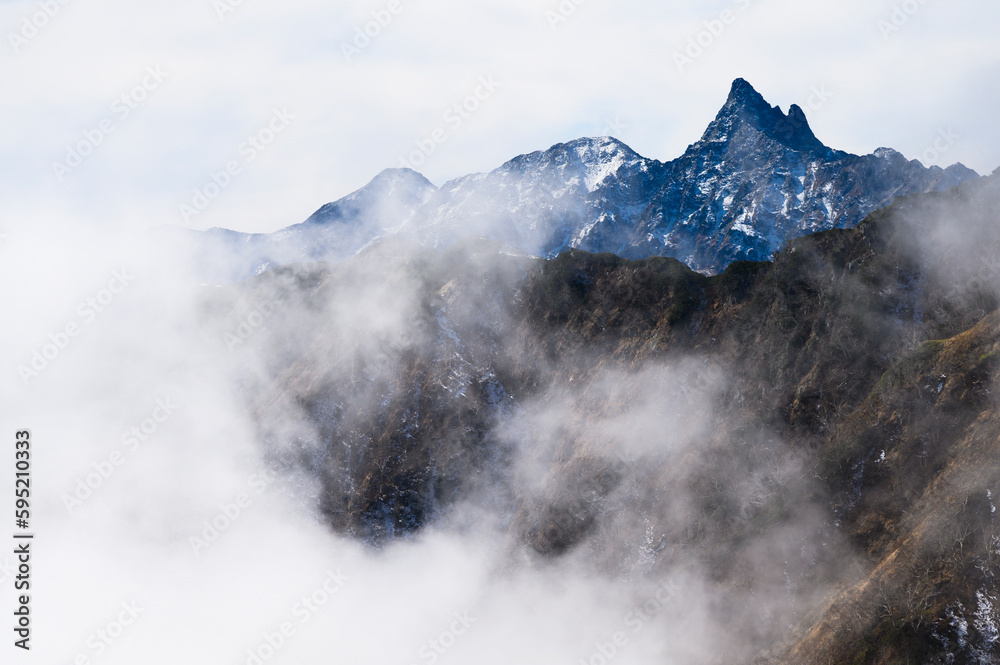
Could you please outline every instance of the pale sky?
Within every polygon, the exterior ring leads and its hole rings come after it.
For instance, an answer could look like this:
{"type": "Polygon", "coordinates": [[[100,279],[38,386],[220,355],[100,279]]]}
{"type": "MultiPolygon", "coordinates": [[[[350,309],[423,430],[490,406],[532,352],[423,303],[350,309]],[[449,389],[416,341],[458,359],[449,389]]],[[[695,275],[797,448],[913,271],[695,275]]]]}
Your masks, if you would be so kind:
{"type": "Polygon", "coordinates": [[[268,232],[303,220],[317,208],[362,186],[384,168],[398,166],[423,143],[429,155],[416,167],[437,185],[466,173],[491,170],[513,156],[583,136],[614,135],[646,157],[669,161],[698,138],[726,98],[732,79],[743,76],[773,104],[803,106],[817,136],[829,146],[861,154],[889,145],[909,157],[944,165],[959,161],[985,175],[1000,166],[1000,130],[995,119],[1000,102],[1000,6],[994,1],[731,0],[691,3],[633,0],[477,0],[365,0],[354,2],[239,0],[0,0],[0,151],[0,234],[67,223],[100,229],[171,224],[268,232]],[[196,204],[196,190],[215,196],[201,213],[184,220],[179,206],[196,204]],[[461,115],[450,108],[479,93],[461,115]],[[372,38],[354,40],[367,26],[372,38]],[[261,133],[257,148],[246,141],[261,133]]]}

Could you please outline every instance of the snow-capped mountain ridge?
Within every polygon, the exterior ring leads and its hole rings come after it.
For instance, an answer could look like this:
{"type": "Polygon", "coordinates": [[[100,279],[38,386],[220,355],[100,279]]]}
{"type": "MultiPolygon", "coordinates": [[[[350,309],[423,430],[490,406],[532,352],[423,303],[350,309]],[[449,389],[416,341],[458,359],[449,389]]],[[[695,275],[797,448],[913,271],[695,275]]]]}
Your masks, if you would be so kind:
{"type": "Polygon", "coordinates": [[[501,166],[497,171],[507,174],[521,174],[529,177],[533,172],[554,168],[565,176],[570,171],[568,183],[574,185],[583,184],[588,193],[592,193],[610,177],[614,175],[623,167],[629,168],[637,166],[649,168],[646,163],[650,161],[642,157],[621,141],[611,137],[598,137],[594,138],[582,138],[554,146],[548,150],[518,156],[501,166]]]}
{"type": "Polygon", "coordinates": [[[726,101],[701,138],[676,159],[665,163],[644,157],[612,137],[581,138],[513,158],[492,171],[462,176],[437,187],[410,169],[386,169],[363,188],[317,210],[307,221],[268,235],[253,236],[238,245],[254,266],[308,260],[342,261],[382,237],[399,233],[426,245],[443,247],[469,236],[488,237],[534,255],[550,257],[572,248],[632,257],[672,256],[703,272],[716,272],[735,260],[766,260],[789,239],[822,230],[853,226],[900,195],[946,189],[979,175],[963,166],[927,167],[886,147],[861,157],[827,147],[815,136],[802,109],[793,104],[786,113],[768,103],[746,80],[735,80],[726,101]]]}

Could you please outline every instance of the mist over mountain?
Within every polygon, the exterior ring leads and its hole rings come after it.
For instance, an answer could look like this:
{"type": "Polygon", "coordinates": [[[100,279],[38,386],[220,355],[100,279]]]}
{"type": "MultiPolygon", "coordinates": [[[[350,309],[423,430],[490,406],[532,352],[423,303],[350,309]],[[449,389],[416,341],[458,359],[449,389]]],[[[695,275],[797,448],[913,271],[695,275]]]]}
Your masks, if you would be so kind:
{"type": "Polygon", "coordinates": [[[794,240],[770,262],[735,262],[717,276],[705,276],[669,257],[636,260],[572,250],[550,260],[513,255],[495,240],[463,240],[440,250],[390,236],[340,264],[276,269],[213,295],[209,310],[229,313],[217,322],[219,337],[266,302],[279,313],[235,351],[243,363],[265,361],[263,370],[243,380],[243,392],[272,463],[316,477],[315,510],[333,530],[381,549],[420,538],[426,530],[482,536],[495,543],[504,567],[550,570],[581,567],[596,576],[650,589],[666,578],[684,586],[677,604],[652,619],[660,651],[677,663],[984,663],[1000,652],[994,493],[1000,491],[1000,417],[995,396],[1000,348],[996,309],[1000,304],[1000,174],[944,192],[903,197],[851,229],[830,230],[794,240]],[[724,640],[692,637],[725,632],[724,640]]]}
{"type": "Polygon", "coordinates": [[[643,157],[615,138],[583,138],[514,158],[489,173],[467,175],[437,187],[409,169],[388,169],[363,188],[318,210],[308,221],[271,234],[246,235],[215,229],[205,233],[206,255],[230,250],[243,257],[247,276],[267,266],[306,260],[338,261],[355,254],[375,238],[399,234],[440,249],[468,237],[490,238],[532,255],[551,258],[568,249],[613,253],[631,258],[670,256],[702,272],[715,273],[737,260],[767,260],[788,240],[825,229],[853,227],[870,213],[904,194],[944,190],[978,175],[960,164],[943,169],[907,159],[887,147],[863,157],[828,148],[814,135],[801,108],[793,104],[786,113],[770,105],[747,81],[737,78],[723,107],[700,139],[680,157],[666,163],[643,157]]]}
{"type": "Polygon", "coordinates": [[[873,664],[993,662],[1000,650],[1000,545],[993,497],[1000,489],[1000,418],[994,395],[1000,349],[996,312],[1000,304],[1000,174],[982,178],[964,167],[926,168],[886,148],[860,157],[826,147],[813,134],[800,107],[772,108],[746,81],[736,80],[726,104],[698,142],[672,163],[645,159],[614,138],[583,139],[515,158],[491,173],[466,176],[436,188],[412,170],[388,170],[360,191],[323,208],[303,224],[255,240],[261,275],[211,292],[201,305],[207,326],[246,371],[238,378],[241,398],[273,472],[309,479],[306,503],[332,532],[381,552],[443,533],[490,544],[498,570],[593,576],[636,598],[670,587],[675,604],[659,603],[645,651],[622,652],[624,662],[645,663],[666,655],[675,663],[873,664]],[[267,314],[263,324],[247,327],[255,312],[267,314]]]}
{"type": "MultiPolygon", "coordinates": [[[[927,168],[886,148],[861,157],[825,147],[798,108],[773,108],[747,82],[739,80],[701,139],[673,162],[650,161],[613,138],[581,139],[515,158],[496,169],[436,186],[414,170],[391,169],[293,227],[256,236],[223,229],[91,236],[89,229],[35,230],[45,256],[20,251],[21,236],[3,246],[13,326],[0,331],[15,355],[3,389],[13,414],[34,424],[39,525],[37,625],[63,637],[37,641],[40,662],[168,663],[325,665],[329,663],[670,665],[982,665],[1000,660],[1000,544],[995,505],[1000,486],[1000,170],[982,178],[961,166],[927,168]],[[92,647],[126,604],[140,616],[117,640],[92,647]]],[[[14,568],[0,555],[0,576],[14,568]]]]}

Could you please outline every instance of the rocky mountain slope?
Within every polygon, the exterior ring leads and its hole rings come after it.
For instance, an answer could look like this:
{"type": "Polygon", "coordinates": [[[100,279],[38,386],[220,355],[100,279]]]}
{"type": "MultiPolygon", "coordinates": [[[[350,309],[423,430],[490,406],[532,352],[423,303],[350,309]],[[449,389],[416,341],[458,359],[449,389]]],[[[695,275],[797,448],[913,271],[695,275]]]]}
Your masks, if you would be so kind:
{"type": "MultiPolygon", "coordinates": [[[[708,641],[699,657],[676,662],[872,664],[995,662],[1000,648],[997,580],[1000,546],[994,502],[1000,487],[1000,426],[995,383],[1000,364],[1000,173],[945,192],[904,197],[850,229],[835,229],[794,240],[770,262],[735,262],[717,276],[705,276],[670,258],[628,259],[573,250],[548,261],[512,255],[495,243],[465,240],[438,251],[400,238],[384,239],[343,264],[287,267],[215,293],[205,306],[224,334],[264,300],[280,311],[237,351],[265,363],[246,376],[245,393],[275,465],[307,469],[318,481],[317,508],[333,528],[376,545],[433,528],[461,531],[486,528],[502,536],[516,566],[570,559],[612,579],[655,580],[672,573],[693,580],[710,608],[699,620],[725,627],[725,637],[708,641]]],[[[803,133],[793,142],[804,150],[823,150],[803,133]]]]}
{"type": "Polygon", "coordinates": [[[792,104],[787,114],[769,104],[748,82],[737,78],[724,105],[702,137],[675,160],[663,162],[642,157],[620,141],[609,137],[580,139],[515,158],[489,173],[467,175],[436,188],[413,170],[388,169],[362,189],[320,209],[306,222],[271,234],[247,235],[213,229],[201,240],[207,244],[206,256],[219,256],[220,251],[233,252],[240,267],[237,277],[258,272],[264,266],[307,260],[339,261],[356,253],[374,239],[399,233],[430,247],[443,248],[465,237],[486,237],[531,254],[550,258],[569,249],[614,253],[631,258],[673,256],[697,270],[713,274],[736,260],[766,260],[789,239],[830,228],[849,228],[902,194],[943,190],[978,176],[964,165],[928,168],[885,147],[862,157],[827,148],[814,135],[801,108],[792,104]]]}

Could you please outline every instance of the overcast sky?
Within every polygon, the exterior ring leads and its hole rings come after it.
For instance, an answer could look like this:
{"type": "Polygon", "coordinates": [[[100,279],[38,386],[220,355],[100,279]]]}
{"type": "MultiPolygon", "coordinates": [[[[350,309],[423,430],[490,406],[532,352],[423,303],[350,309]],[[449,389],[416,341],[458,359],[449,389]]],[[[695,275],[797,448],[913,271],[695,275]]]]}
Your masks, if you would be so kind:
{"type": "Polygon", "coordinates": [[[362,186],[382,169],[410,162],[436,184],[470,172],[491,170],[513,156],[582,136],[615,135],[646,157],[671,160],[697,139],[724,101],[734,77],[749,80],[774,105],[803,105],[818,137],[832,147],[862,154],[890,146],[907,156],[944,165],[959,161],[985,175],[1000,166],[1000,131],[995,120],[1000,101],[1000,6],[994,0],[936,1],[842,0],[838,2],[747,0],[687,3],[638,0],[477,0],[361,0],[354,2],[239,0],[0,0],[0,103],[4,112],[0,132],[0,234],[61,223],[100,228],[170,224],[266,232],[301,221],[321,205],[362,186]],[[449,110],[478,93],[471,112],[449,110]],[[181,204],[203,210],[183,218],[181,204]],[[412,157],[420,141],[431,155],[412,157]],[[214,198],[199,205],[196,190],[214,198]]]}

